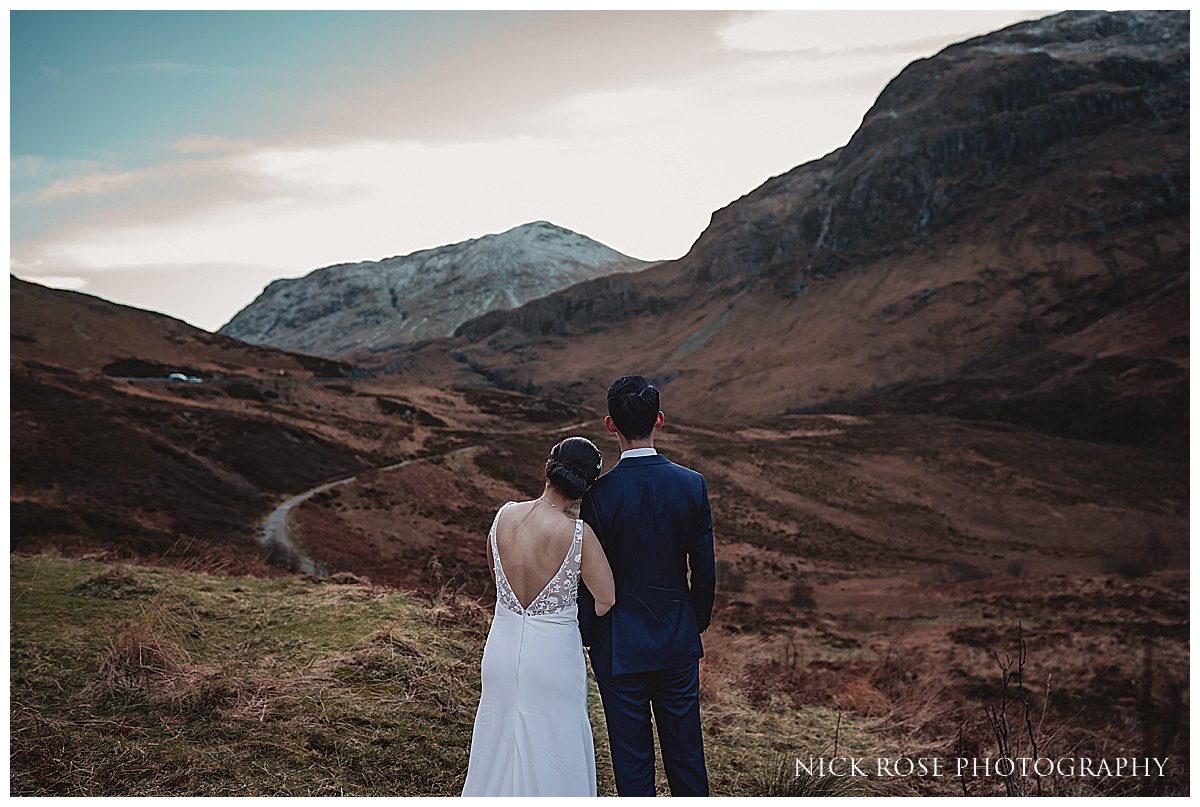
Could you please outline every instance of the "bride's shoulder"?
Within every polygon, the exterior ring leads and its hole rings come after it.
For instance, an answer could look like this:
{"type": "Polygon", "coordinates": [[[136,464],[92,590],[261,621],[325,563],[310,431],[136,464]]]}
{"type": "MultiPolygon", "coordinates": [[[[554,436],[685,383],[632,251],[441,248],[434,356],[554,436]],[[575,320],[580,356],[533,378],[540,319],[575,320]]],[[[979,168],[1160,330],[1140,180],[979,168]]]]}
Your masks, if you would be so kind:
{"type": "Polygon", "coordinates": [[[532,501],[518,501],[508,500],[497,509],[497,518],[506,511],[511,510],[516,511],[526,509],[535,503],[532,501]]]}

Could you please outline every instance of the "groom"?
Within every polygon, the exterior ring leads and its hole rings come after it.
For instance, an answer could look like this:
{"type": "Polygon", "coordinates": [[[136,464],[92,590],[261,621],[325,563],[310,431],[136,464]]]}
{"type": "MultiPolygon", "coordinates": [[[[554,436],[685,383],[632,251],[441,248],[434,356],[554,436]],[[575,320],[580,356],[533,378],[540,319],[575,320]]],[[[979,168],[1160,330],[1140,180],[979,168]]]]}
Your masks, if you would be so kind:
{"type": "Polygon", "coordinates": [[[665,771],[672,796],[707,796],[709,791],[702,744],[699,701],[699,660],[703,655],[700,634],[709,626],[715,593],[715,570],[711,513],[704,476],[656,454],[653,435],[664,423],[657,388],[640,376],[624,376],[613,383],[608,392],[607,430],[616,436],[622,450],[620,461],[588,490],[581,505],[581,517],[596,532],[612,568],[617,593],[615,606],[603,617],[596,617],[591,594],[581,583],[578,597],[582,643],[588,647],[604,708],[618,793],[622,796],[655,796],[655,774],[651,711],[656,722],[665,771]]]}

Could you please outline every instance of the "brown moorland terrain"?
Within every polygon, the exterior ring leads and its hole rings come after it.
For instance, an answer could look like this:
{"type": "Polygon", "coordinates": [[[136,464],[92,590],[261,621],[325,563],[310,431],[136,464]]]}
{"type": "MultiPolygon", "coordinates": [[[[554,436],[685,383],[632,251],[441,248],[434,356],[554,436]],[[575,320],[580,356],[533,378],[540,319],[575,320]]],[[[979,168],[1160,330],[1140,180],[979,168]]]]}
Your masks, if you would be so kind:
{"type": "MultiPolygon", "coordinates": [[[[1041,752],[1052,754],[1154,753],[1181,762],[1153,787],[1175,793],[1186,787],[1188,619],[1187,461],[1167,452],[1054,437],[1021,426],[933,415],[825,415],[735,423],[670,422],[659,441],[665,455],[705,472],[712,495],[720,572],[717,614],[706,641],[704,702],[721,723],[710,728],[710,741],[732,754],[747,741],[737,734],[738,710],[792,713],[809,731],[777,738],[770,746],[778,756],[817,754],[840,733],[851,754],[995,755],[983,708],[1000,704],[1000,671],[990,653],[1015,655],[1020,629],[1029,650],[1023,681],[1036,714],[1041,752]]],[[[193,384],[147,379],[88,377],[61,365],[29,365],[13,350],[13,550],[173,563],[198,551],[217,551],[220,567],[271,576],[283,573],[258,544],[257,529],[274,503],[319,483],[356,474],[354,481],[313,497],[293,510],[289,532],[302,551],[328,569],[427,597],[467,598],[485,611],[495,599],[482,548],[487,525],[500,502],[536,495],[548,446],[570,434],[584,434],[600,444],[610,468],[616,452],[595,409],[500,390],[404,388],[391,379],[273,377],[246,369],[242,382],[263,395],[230,395],[219,380],[193,384]],[[414,461],[390,471],[369,470],[406,459],[414,461]]],[[[736,756],[722,773],[733,792],[771,792],[766,761],[736,756]]],[[[1059,792],[1137,792],[1139,782],[1063,780],[1043,785],[1059,792]]],[[[958,792],[959,780],[912,780],[918,792],[958,792]]],[[[996,779],[966,782],[972,792],[998,792],[996,779]]],[[[63,306],[78,305],[82,295],[45,290],[63,306]]]]}
{"type": "MultiPolygon", "coordinates": [[[[995,756],[983,709],[998,704],[1000,671],[992,654],[1017,656],[1020,630],[1029,650],[1025,678],[1045,754],[1101,754],[1101,748],[1143,749],[1148,731],[1156,748],[1175,748],[1177,773],[1186,769],[1189,582],[1186,462],[1161,453],[1047,436],[1024,427],[933,416],[813,416],[736,428],[675,424],[659,440],[663,454],[706,473],[714,509],[720,570],[715,624],[705,637],[708,697],[719,699],[726,687],[762,701],[839,709],[865,720],[907,753],[954,757],[960,725],[967,748],[995,756]]],[[[482,443],[391,472],[365,475],[304,505],[295,516],[295,535],[308,552],[336,567],[407,588],[437,585],[492,601],[491,580],[482,561],[486,527],[499,502],[534,497],[540,490],[538,473],[548,447],[567,434],[584,434],[610,454],[616,451],[595,419],[582,426],[510,429],[502,425],[482,443]]],[[[926,783],[929,792],[957,792],[959,783],[926,783]]]]}
{"type": "MultiPolygon", "coordinates": [[[[500,503],[537,495],[548,447],[572,433],[595,439],[611,468],[617,449],[600,427],[604,389],[616,374],[640,370],[660,380],[668,421],[659,450],[706,475],[715,514],[719,584],[701,687],[714,786],[721,794],[788,795],[835,790],[835,780],[791,777],[791,759],[813,755],[1168,757],[1165,777],[927,778],[849,783],[858,792],[1186,795],[1189,791],[1188,305],[1186,14],[1070,12],[965,42],[911,65],[890,83],[847,146],[778,178],[719,212],[688,257],[631,275],[602,278],[463,325],[458,334],[359,367],[240,343],[160,315],[11,279],[12,792],[26,794],[454,794],[465,766],[479,655],[494,594],[483,551],[487,526],[500,503]],[[347,478],[295,506],[285,524],[291,548],[261,544],[263,522],[287,498],[347,478]],[[331,577],[289,574],[297,552],[319,563],[331,577]]],[[[602,723],[593,701],[602,791],[612,792],[602,723]]]]}

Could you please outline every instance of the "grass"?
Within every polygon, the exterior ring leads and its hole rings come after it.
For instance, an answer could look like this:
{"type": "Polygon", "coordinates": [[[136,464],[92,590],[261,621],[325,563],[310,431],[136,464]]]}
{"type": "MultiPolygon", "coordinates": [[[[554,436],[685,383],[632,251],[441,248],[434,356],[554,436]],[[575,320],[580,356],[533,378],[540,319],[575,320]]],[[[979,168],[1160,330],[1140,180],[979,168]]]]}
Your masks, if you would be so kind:
{"type": "Polygon", "coordinates": [[[112,576],[112,567],[88,561],[12,556],[12,793],[26,795],[377,795],[452,794],[460,787],[477,699],[478,662],[486,619],[479,606],[450,599],[428,603],[362,586],[317,584],[298,577],[271,579],[224,577],[148,567],[127,567],[118,573],[157,593],[122,598],[98,597],[87,590],[87,581],[112,576]]]}
{"type": "MultiPolygon", "coordinates": [[[[478,669],[491,608],[455,594],[418,595],[362,584],[334,584],[300,576],[265,578],[229,576],[176,567],[116,564],[86,559],[11,555],[11,794],[72,796],[363,795],[383,796],[456,795],[461,791],[479,691],[478,669]]],[[[795,709],[785,688],[747,679],[737,653],[707,658],[702,706],[710,780],[714,794],[765,795],[780,792],[777,760],[818,753],[840,732],[841,742],[861,754],[877,747],[879,740],[825,707],[795,709]]],[[[589,704],[596,741],[600,794],[615,794],[602,711],[594,683],[589,704]]]]}

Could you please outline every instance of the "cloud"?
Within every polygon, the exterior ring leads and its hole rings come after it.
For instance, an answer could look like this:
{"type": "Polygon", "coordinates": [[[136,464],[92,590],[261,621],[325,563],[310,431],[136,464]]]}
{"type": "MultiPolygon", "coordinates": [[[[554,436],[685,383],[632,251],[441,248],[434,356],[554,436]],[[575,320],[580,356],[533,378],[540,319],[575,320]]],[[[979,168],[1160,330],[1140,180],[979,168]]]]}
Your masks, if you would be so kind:
{"type": "MultiPolygon", "coordinates": [[[[185,158],[148,166],[97,166],[55,177],[31,193],[22,189],[13,195],[13,228],[23,238],[45,239],[53,228],[66,232],[73,241],[84,231],[196,218],[203,213],[267,202],[305,206],[308,199],[322,197],[327,205],[366,189],[365,196],[373,196],[378,176],[337,170],[339,155],[354,154],[363,142],[422,143],[435,147],[495,143],[522,138],[555,137],[573,129],[560,105],[590,88],[619,92],[627,86],[654,95],[656,86],[671,78],[692,80],[720,69],[722,58],[714,32],[729,15],[721,13],[646,13],[631,27],[628,14],[570,13],[527,15],[532,24],[505,28],[502,34],[466,44],[422,66],[419,76],[384,63],[358,65],[357,83],[312,89],[311,103],[276,124],[256,142],[213,134],[182,136],[164,145],[185,158]],[[273,168],[280,155],[300,155],[319,150],[302,160],[286,157],[290,170],[273,168]]],[[[188,65],[138,61],[126,67],[172,71],[188,65]]],[[[384,169],[396,184],[406,184],[406,176],[384,169]]]]}
{"type": "Polygon", "coordinates": [[[33,199],[34,203],[45,203],[64,198],[112,193],[127,187],[152,174],[150,170],[137,170],[133,171],[101,172],[89,172],[63,178],[53,182],[34,195],[33,199]]]}
{"type": "Polygon", "coordinates": [[[157,264],[101,267],[60,263],[72,274],[56,274],[14,267],[13,273],[22,279],[52,287],[86,292],[111,301],[168,314],[206,330],[215,331],[232,317],[234,313],[257,296],[267,284],[285,274],[283,267],[230,262],[157,264]]]}
{"type": "Polygon", "coordinates": [[[47,182],[59,177],[97,171],[102,165],[97,161],[72,158],[59,158],[36,155],[18,155],[10,158],[10,177],[14,182],[35,181],[47,182]]]}
{"type": "Polygon", "coordinates": [[[14,271],[15,274],[22,279],[32,281],[51,287],[70,290],[79,290],[84,288],[89,284],[85,278],[78,276],[54,275],[50,274],[46,275],[29,275],[14,271]]]}
{"type": "MultiPolygon", "coordinates": [[[[740,82],[745,93],[775,92],[782,109],[792,109],[801,93],[831,94],[860,90],[873,77],[880,77],[880,87],[915,57],[930,54],[948,44],[1041,12],[900,12],[790,11],[745,13],[722,11],[628,12],[575,11],[521,15],[523,24],[497,28],[486,38],[458,42],[413,70],[401,57],[361,64],[354,81],[317,90],[293,130],[274,132],[272,142],[287,146],[325,145],[362,139],[399,140],[437,145],[493,141],[516,137],[554,137],[573,129],[578,114],[592,100],[614,112],[604,126],[621,126],[621,99],[629,99],[629,110],[654,110],[644,99],[684,91],[703,98],[705,86],[726,87],[740,82]],[[777,82],[772,89],[754,83],[758,77],[777,82]]],[[[624,123],[638,125],[632,115],[624,123]]]]}
{"type": "Polygon", "coordinates": [[[730,18],[730,12],[591,12],[573,11],[516,15],[524,24],[500,26],[484,37],[457,42],[413,69],[400,52],[360,67],[355,82],[317,90],[306,111],[304,125],[290,132],[278,132],[274,142],[304,145],[370,138],[420,142],[432,145],[489,141],[522,136],[554,136],[553,112],[559,104],[580,94],[636,90],[697,75],[712,73],[755,56],[722,49],[716,33],[730,18]]]}
{"type": "Polygon", "coordinates": [[[239,151],[203,153],[138,169],[119,171],[86,171],[56,179],[38,190],[12,197],[14,231],[19,240],[46,239],[134,227],[142,228],[170,222],[191,222],[199,226],[204,216],[257,203],[285,205],[319,197],[335,199],[356,193],[356,188],[331,175],[319,186],[312,185],[302,175],[273,170],[269,157],[271,151],[246,147],[239,151]]]}
{"type": "Polygon", "coordinates": [[[766,11],[743,14],[719,33],[725,46],[735,50],[769,52],[789,51],[814,56],[835,54],[876,53],[911,53],[950,44],[980,33],[999,29],[1020,20],[1047,15],[1053,11],[992,10],[988,11],[953,11],[856,10],[852,11],[766,11]]]}
{"type": "Polygon", "coordinates": [[[766,179],[845,144],[880,89],[908,60],[888,51],[846,56],[827,43],[826,52],[735,50],[723,44],[722,31],[746,15],[649,12],[630,27],[628,14],[572,13],[543,15],[424,66],[419,77],[364,69],[363,75],[381,74],[375,85],[349,87],[332,105],[308,116],[317,127],[255,143],[216,135],[190,135],[168,144],[182,158],[139,169],[86,172],[56,179],[35,195],[15,200],[14,220],[41,213],[41,227],[22,226],[21,244],[57,244],[74,257],[112,265],[175,264],[185,255],[194,260],[313,266],[438,245],[542,218],[577,221],[588,236],[607,230],[613,247],[641,257],[675,257],[698,235],[712,212],[766,179]],[[820,95],[821,114],[796,114],[797,104],[820,95]],[[693,189],[678,204],[680,186],[693,189]]]}

